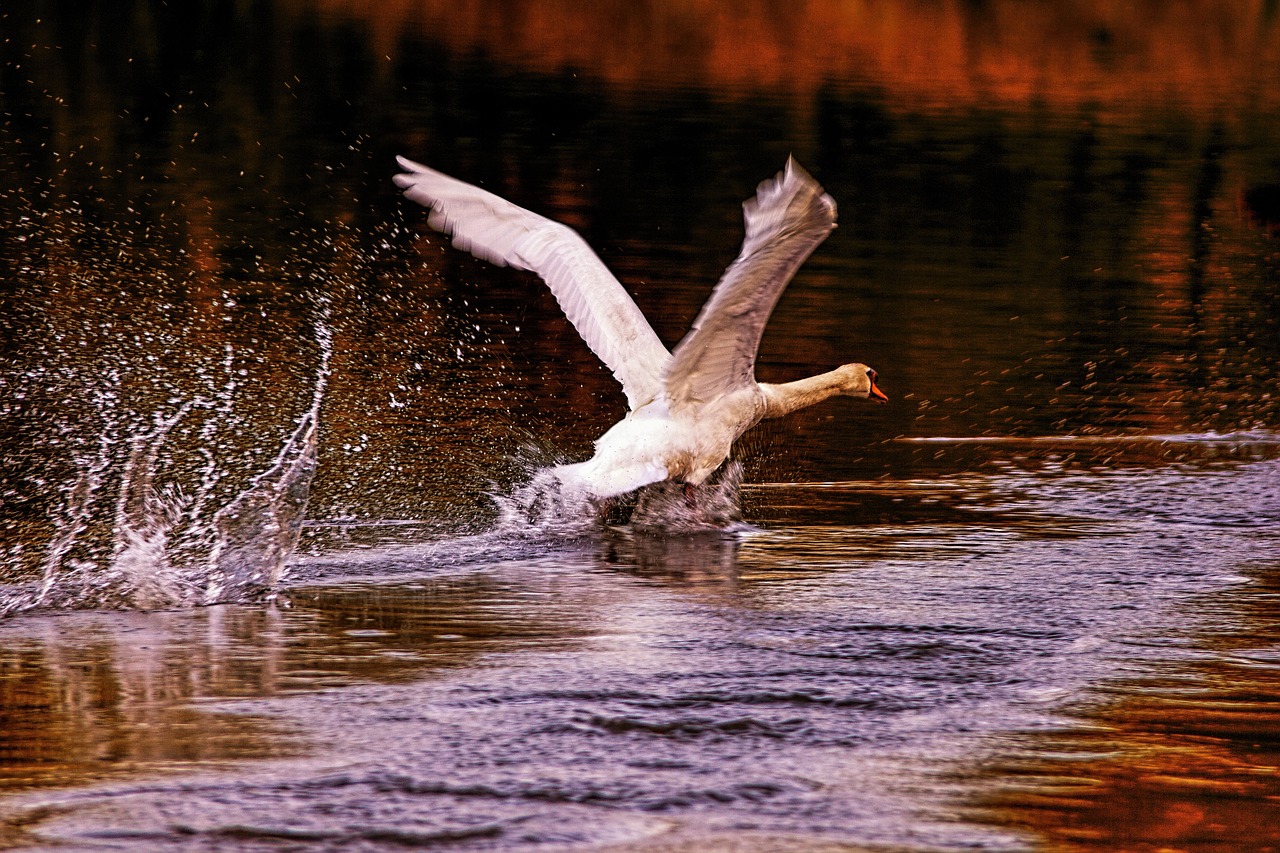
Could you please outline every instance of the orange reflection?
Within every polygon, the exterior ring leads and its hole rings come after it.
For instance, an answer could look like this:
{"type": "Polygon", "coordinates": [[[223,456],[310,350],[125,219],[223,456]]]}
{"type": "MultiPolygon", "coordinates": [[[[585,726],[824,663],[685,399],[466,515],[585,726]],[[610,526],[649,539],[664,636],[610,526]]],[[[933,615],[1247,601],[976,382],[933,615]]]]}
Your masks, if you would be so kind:
{"type": "Polygon", "coordinates": [[[1027,3],[1016,0],[920,2],[908,0],[820,0],[797,6],[776,0],[743,0],[729,4],[707,0],[650,0],[644,3],[510,2],[398,0],[372,5],[356,0],[289,0],[293,11],[364,20],[380,53],[395,58],[401,37],[410,33],[443,42],[454,49],[478,49],[497,60],[544,72],[579,71],[622,87],[701,86],[742,92],[763,87],[809,92],[832,81],[860,82],[908,97],[912,105],[1001,102],[1007,105],[1047,102],[1057,105],[1177,100],[1206,107],[1244,90],[1274,100],[1280,57],[1280,30],[1272,4],[1259,0],[1225,4],[1208,0],[1168,3],[1111,1],[1027,3]]]}
{"type": "MultiPolygon", "coordinates": [[[[1276,794],[1280,768],[1280,666],[1277,659],[1276,577],[1269,577],[1232,595],[1241,611],[1238,634],[1206,637],[1200,659],[1182,666],[1166,666],[1160,676],[1116,685],[1120,700],[1087,716],[1088,729],[1036,739],[1025,759],[997,769],[1004,790],[983,804],[987,817],[1000,824],[1028,830],[1043,839],[1045,851],[1223,851],[1280,849],[1280,814],[1276,794]]],[[[1218,601],[1210,605],[1235,610],[1231,603],[1218,601]]]]}
{"type": "MultiPolygon", "coordinates": [[[[590,623],[578,610],[521,612],[511,607],[509,591],[481,577],[429,583],[295,589],[289,610],[220,606],[175,612],[69,614],[43,624],[39,619],[5,624],[0,649],[0,791],[66,786],[140,770],[167,769],[297,755],[310,749],[325,735],[266,715],[221,710],[216,704],[225,699],[269,697],[365,682],[394,682],[420,678],[434,670],[472,664],[479,655],[501,648],[563,645],[584,632],[590,623]]],[[[8,817],[0,814],[0,847],[8,817]]]]}

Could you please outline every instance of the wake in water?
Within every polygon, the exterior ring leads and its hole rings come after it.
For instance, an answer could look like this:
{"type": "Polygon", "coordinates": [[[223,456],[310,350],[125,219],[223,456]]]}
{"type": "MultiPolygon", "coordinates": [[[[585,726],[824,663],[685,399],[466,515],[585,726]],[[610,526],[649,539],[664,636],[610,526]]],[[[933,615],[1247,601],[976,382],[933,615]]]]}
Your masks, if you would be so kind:
{"type": "Polygon", "coordinates": [[[731,547],[740,534],[755,529],[742,522],[739,495],[743,472],[741,464],[732,461],[709,483],[687,492],[682,484],[657,483],[620,498],[599,503],[566,491],[549,468],[538,466],[525,481],[508,492],[490,492],[499,517],[480,532],[465,534],[424,528],[421,522],[397,521],[310,525],[309,545],[290,565],[291,576],[308,581],[383,578],[454,570],[461,566],[541,558],[552,552],[562,555],[581,548],[595,553],[601,545],[613,553],[626,553],[646,564],[677,549],[686,568],[698,565],[708,571],[723,562],[726,552],[718,546],[705,550],[711,539],[731,547]],[[321,543],[326,533],[341,532],[330,548],[321,543]]]}
{"type": "MultiPolygon", "coordinates": [[[[108,428],[102,431],[95,456],[75,460],[79,474],[64,492],[64,503],[54,520],[54,534],[45,550],[38,587],[0,595],[0,615],[36,608],[125,608],[148,609],[245,600],[270,595],[297,543],[317,462],[317,439],[320,410],[329,377],[332,340],[325,313],[315,324],[319,358],[311,401],[269,468],[254,477],[249,486],[212,512],[209,507],[219,481],[228,475],[210,449],[220,424],[231,417],[230,404],[237,384],[229,377],[217,405],[200,396],[184,402],[170,415],[154,414],[150,431],[134,433],[122,463],[116,448],[120,442],[108,428]],[[198,410],[211,411],[196,436],[204,463],[193,491],[187,492],[179,480],[160,481],[160,461],[176,427],[198,410]],[[95,540],[104,521],[94,509],[102,503],[102,491],[118,481],[105,558],[95,540]]],[[[229,346],[226,369],[230,377],[232,356],[229,346]]]]}
{"type": "Polygon", "coordinates": [[[1018,436],[984,435],[980,436],[903,436],[894,440],[901,443],[938,444],[1009,444],[1013,445],[1062,444],[1163,444],[1215,446],[1220,445],[1247,447],[1272,447],[1280,445],[1280,432],[1261,429],[1253,429],[1221,433],[1216,431],[1163,434],[1120,433],[1116,434],[1073,434],[1018,436]]]}

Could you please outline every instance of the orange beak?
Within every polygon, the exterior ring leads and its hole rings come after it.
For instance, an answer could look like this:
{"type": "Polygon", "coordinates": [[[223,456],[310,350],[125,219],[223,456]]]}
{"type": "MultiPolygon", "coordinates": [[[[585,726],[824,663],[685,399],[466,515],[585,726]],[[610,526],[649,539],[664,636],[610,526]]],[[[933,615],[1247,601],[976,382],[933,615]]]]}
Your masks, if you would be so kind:
{"type": "Polygon", "coordinates": [[[870,389],[868,393],[868,397],[878,403],[887,403],[889,400],[888,396],[877,386],[874,378],[872,378],[870,389]]]}

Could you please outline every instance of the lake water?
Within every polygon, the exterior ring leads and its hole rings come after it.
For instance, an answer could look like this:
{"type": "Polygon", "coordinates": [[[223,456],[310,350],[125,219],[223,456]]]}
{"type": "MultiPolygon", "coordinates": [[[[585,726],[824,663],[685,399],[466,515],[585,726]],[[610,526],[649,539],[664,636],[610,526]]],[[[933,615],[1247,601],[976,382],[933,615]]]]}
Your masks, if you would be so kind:
{"type": "Polygon", "coordinates": [[[470,3],[280,0],[260,4],[30,3],[0,16],[0,846],[84,849],[781,851],[1280,850],[1280,59],[1276,4],[932,2],[709,4],[470,3]],[[624,398],[533,275],[489,266],[451,248],[390,183],[401,153],[577,227],[673,346],[741,243],[741,203],[793,153],[839,203],[840,225],[795,278],[765,332],[758,377],[781,382],[857,360],[877,368],[890,405],[837,400],[759,427],[738,443],[740,523],[725,531],[666,535],[615,523],[570,531],[523,522],[502,511],[542,465],[586,456],[592,440],[624,413],[624,398]]]}

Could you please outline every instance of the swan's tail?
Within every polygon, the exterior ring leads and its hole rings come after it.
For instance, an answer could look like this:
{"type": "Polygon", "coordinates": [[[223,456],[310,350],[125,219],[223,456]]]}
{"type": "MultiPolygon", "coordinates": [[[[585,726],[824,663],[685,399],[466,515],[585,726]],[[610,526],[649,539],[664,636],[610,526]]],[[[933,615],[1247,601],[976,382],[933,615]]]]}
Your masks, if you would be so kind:
{"type": "Polygon", "coordinates": [[[642,488],[668,479],[668,469],[654,461],[645,461],[620,463],[608,455],[598,455],[584,462],[556,466],[552,471],[563,489],[575,495],[598,502],[628,494],[642,488]]]}

